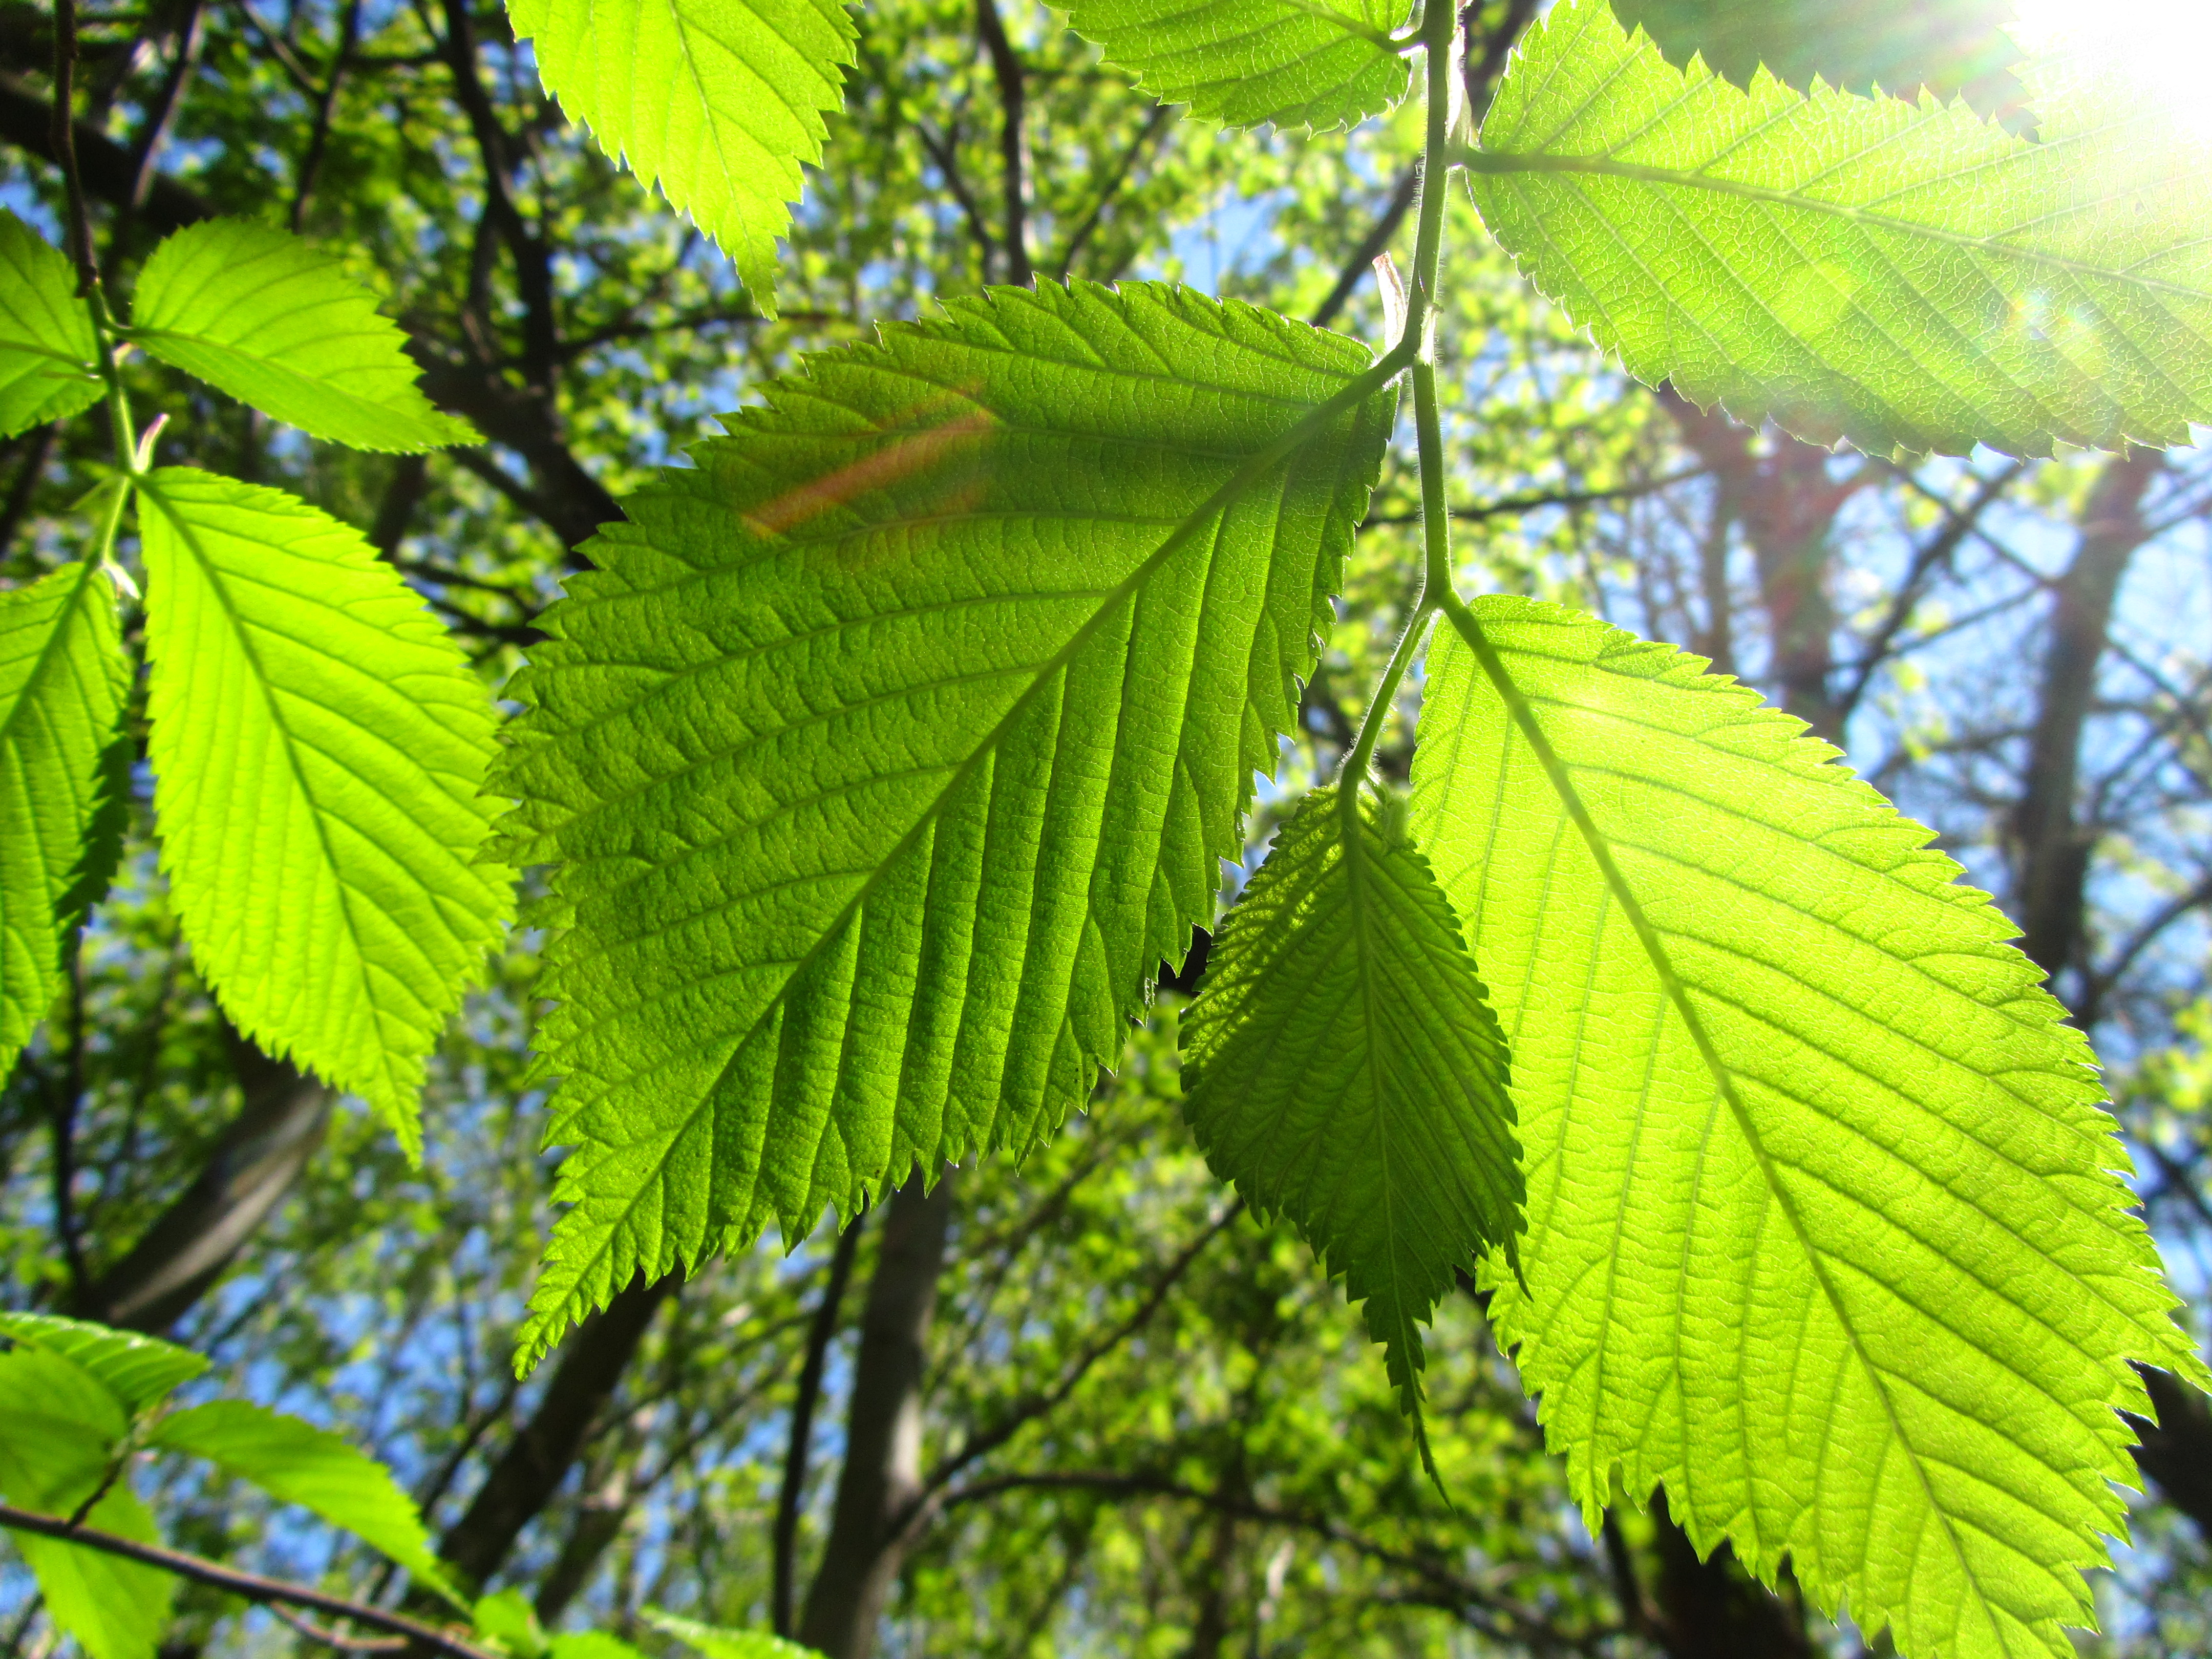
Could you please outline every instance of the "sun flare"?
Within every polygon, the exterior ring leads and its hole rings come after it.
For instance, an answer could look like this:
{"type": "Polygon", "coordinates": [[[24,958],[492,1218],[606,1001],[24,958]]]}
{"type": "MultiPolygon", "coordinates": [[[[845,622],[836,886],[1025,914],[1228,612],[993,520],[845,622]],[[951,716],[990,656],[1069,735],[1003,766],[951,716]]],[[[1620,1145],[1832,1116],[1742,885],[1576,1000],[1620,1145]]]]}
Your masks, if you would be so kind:
{"type": "Polygon", "coordinates": [[[2011,31],[2021,46],[2032,54],[2079,52],[2105,61],[2142,88],[2145,95],[2167,106],[2176,119],[2198,137],[2212,142],[2212,6],[2204,0],[2104,0],[2087,7],[2077,0],[2014,0],[2019,20],[2011,31]]]}

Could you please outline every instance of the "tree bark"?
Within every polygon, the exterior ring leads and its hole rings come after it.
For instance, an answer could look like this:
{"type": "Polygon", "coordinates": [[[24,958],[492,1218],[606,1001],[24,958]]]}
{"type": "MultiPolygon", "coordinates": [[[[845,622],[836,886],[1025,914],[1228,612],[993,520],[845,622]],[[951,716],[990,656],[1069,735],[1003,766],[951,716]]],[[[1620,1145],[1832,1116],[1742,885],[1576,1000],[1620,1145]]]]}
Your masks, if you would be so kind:
{"type": "Polygon", "coordinates": [[[153,1334],[166,1331],[216,1282],[236,1255],[291,1189],[325,1134],[334,1095],[325,1085],[286,1061],[272,1059],[225,1024],[224,1031],[245,1097],[240,1114],[218,1138],[199,1175],[121,1260],[94,1282],[78,1310],[82,1316],[119,1328],[153,1334]]]}
{"type": "Polygon", "coordinates": [[[915,1174],[886,1206],[878,1252],[865,1310],[848,1421],[846,1448],[829,1539],[805,1605],[799,1640],[832,1659],[870,1659],[884,1606],[914,1540],[911,1522],[921,1492],[921,1397],[927,1337],[945,1255],[954,1176],[947,1170],[929,1193],[915,1174]]]}

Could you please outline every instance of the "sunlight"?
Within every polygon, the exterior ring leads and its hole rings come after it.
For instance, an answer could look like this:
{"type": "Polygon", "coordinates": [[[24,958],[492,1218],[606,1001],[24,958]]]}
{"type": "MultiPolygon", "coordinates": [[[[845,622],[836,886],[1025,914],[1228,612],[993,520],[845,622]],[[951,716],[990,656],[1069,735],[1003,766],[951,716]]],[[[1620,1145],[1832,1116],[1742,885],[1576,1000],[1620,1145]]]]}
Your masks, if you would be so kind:
{"type": "Polygon", "coordinates": [[[2176,118],[2200,136],[2212,139],[2212,6],[2201,0],[2104,0],[2087,7],[2075,0],[2014,0],[2020,20],[2011,33],[2032,55],[2057,51],[2081,51],[2108,61],[2172,110],[2176,118]]]}

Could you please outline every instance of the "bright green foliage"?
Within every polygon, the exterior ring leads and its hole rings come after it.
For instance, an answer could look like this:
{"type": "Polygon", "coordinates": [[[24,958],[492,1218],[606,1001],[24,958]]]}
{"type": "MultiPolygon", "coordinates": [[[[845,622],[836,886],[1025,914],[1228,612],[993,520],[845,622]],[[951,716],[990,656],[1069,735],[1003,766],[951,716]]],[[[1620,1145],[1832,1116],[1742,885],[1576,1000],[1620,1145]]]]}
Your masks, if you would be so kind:
{"type": "Polygon", "coordinates": [[[644,1622],[710,1659],[816,1659],[817,1650],[763,1632],[734,1630],[714,1626],[648,1607],[643,1610],[644,1622]]]}
{"type": "Polygon", "coordinates": [[[729,254],[757,307],[774,316],[775,240],[789,228],[789,206],[802,192],[801,164],[820,161],[828,112],[842,104],[842,66],[853,61],[856,28],[840,0],[509,0],[517,38],[532,40],[540,77],[571,118],[589,125],[602,147],[691,218],[729,254]]]}
{"type": "Polygon", "coordinates": [[[313,435],[368,451],[418,452],[481,440],[467,422],[436,411],[416,385],[419,370],[403,351],[401,331],[377,313],[375,295],[350,277],[338,263],[286,231],[238,220],[216,220],[189,227],[158,246],[140,275],[129,337],[154,356],[313,435]]]}
{"type": "Polygon", "coordinates": [[[2144,1408],[2130,1359],[2204,1374],[2175,1324],[2149,1238],[2135,1217],[2089,1054],[1984,896],[1957,883],[1958,867],[1795,721],[1696,659],[1559,608],[1492,598],[1474,611],[1617,872],[1609,883],[1538,753],[1457,635],[1434,651],[1414,773],[1413,826],[1462,917],[1508,1034],[1528,1186],[1524,1288],[1497,1273],[1495,1314],[1588,1510],[1607,1503],[1613,1466],[1638,1498],[1663,1480],[1674,1514],[1704,1548],[1725,1534],[1748,1566],[1771,1577],[1785,1552],[1808,1594],[1874,1629],[1893,1620],[1900,1652],[1957,1658],[2073,1651],[2059,1627],[2090,1614],[2080,1568],[2105,1559],[2099,1534],[2120,1530],[2130,1435],[2113,1408],[2144,1408]]]}
{"type": "Polygon", "coordinates": [[[1113,290],[1049,285],[951,302],[947,323],[886,325],[883,344],[824,355],[643,492],[599,538],[513,693],[532,703],[496,787],[525,800],[508,826],[517,860],[561,860],[555,889],[572,924],[548,949],[546,1070],[562,1075],[548,1140],[574,1145],[523,1359],[641,1269],[660,1273],[780,1222],[788,1237],[940,1160],[1042,1138],[1115,1056],[1160,960],[1184,955],[1194,921],[1211,920],[1219,857],[1235,854],[1253,770],[1272,769],[1380,458],[1392,400],[1351,384],[1370,362],[1359,345],[1253,309],[1148,283],[1113,290]]]}
{"type": "Polygon", "coordinates": [[[1287,1216],[1364,1310],[1405,1410],[1419,1424],[1422,1325],[1455,1280],[1494,1245],[1512,1252],[1522,1199],[1504,1044],[1449,902],[1406,831],[1403,802],[1362,799],[1356,837],[1336,790],[1317,791],[1282,829],[1266,862],[1224,923],[1183,1030],[1187,1117],[1216,1175],[1233,1182],[1260,1213],[1287,1216]]]}
{"type": "Polygon", "coordinates": [[[1139,85],[1165,103],[1188,103],[1193,115],[1241,126],[1271,124],[1324,131],[1350,125],[1391,108],[1407,94],[1411,68],[1389,37],[1410,15],[1410,0],[1206,0],[1194,6],[1180,0],[1081,0],[1070,12],[1070,27],[1100,45],[1109,60],[1139,73],[1139,85]]]}
{"type": "Polygon", "coordinates": [[[437,1561],[420,1514],[388,1469],[336,1434],[250,1402],[227,1399],[205,1404],[165,1417],[148,1440],[150,1446],[204,1457],[283,1502],[300,1504],[336,1526],[355,1533],[410,1571],[416,1580],[460,1601],[437,1561]]]}
{"type": "Polygon", "coordinates": [[[1879,90],[1911,99],[1924,88],[1942,100],[1963,93],[1971,107],[1984,113],[2018,112],[2023,91],[2012,71],[2023,55],[2002,27],[2016,15],[2008,0],[1612,0],[1624,26],[1645,29],[1671,64],[1686,68],[1693,55],[1739,87],[1749,88],[1759,67],[1800,91],[1809,91],[1816,76],[1831,87],[1868,95],[1879,90]]]}
{"type": "Polygon", "coordinates": [[[66,1358],[109,1390],[129,1413],[141,1413],[208,1369],[208,1361],[201,1355],[161,1340],[95,1323],[54,1316],[9,1311],[0,1313],[0,1336],[66,1358]]]}
{"type": "Polygon", "coordinates": [[[76,296],[76,276],[67,259],[7,210],[0,208],[0,439],[79,412],[100,398],[104,386],[94,371],[98,349],[86,302],[76,296]]]}
{"type": "MultiPolygon", "coordinates": [[[[128,1424],[122,1401],[91,1372],[58,1352],[23,1346],[0,1354],[0,1496],[22,1508],[67,1517],[98,1491],[128,1424]]],[[[119,1558],[38,1535],[21,1533],[9,1534],[36,1576],[49,1614],[59,1628],[76,1637],[91,1659],[150,1659],[167,1624],[176,1581],[168,1574],[119,1558]]],[[[127,1476],[118,1480],[85,1516],[86,1524],[142,1541],[157,1541],[152,1518],[128,1486],[127,1476]]]]}
{"type": "Polygon", "coordinates": [[[0,596],[0,1070],[9,1065],[49,1006],[91,894],[102,816],[111,817],[126,796],[129,755],[118,733],[130,676],[118,635],[113,589],[106,574],[82,561],[0,596]]]}
{"type": "Polygon", "coordinates": [[[2050,454],[2054,439],[2089,446],[2188,441],[2187,422],[2212,414],[2212,154],[2137,88],[2084,63],[2035,64],[2028,81],[2044,142],[2022,143],[1958,106],[1915,106],[1817,89],[1809,100],[1770,82],[1747,96],[1713,75],[1674,70],[1647,40],[1630,40],[1602,0],[1564,0],[1529,40],[1486,122],[1474,190],[1485,220],[1536,283],[1639,375],[1754,422],[1767,416],[1815,442],[1845,437],[1870,452],[1967,451],[1978,441],[2017,454],[2050,454]]]}
{"type": "Polygon", "coordinates": [[[165,867],[197,961],[240,1030],[377,1106],[412,1152],[420,1146],[414,1107],[426,1053],[499,930],[508,900],[503,872],[475,863],[489,809],[477,796],[493,743],[490,700],[451,640],[356,532],[292,497],[192,470],[158,469],[141,483],[155,797],[165,867]]]}

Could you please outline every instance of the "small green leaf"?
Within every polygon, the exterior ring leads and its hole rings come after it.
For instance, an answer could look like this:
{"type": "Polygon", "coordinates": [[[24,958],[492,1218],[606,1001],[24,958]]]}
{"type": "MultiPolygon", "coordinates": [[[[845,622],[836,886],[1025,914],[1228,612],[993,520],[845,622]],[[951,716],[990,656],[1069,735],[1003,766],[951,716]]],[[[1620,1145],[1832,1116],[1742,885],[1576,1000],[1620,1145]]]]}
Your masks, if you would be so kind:
{"type": "Polygon", "coordinates": [[[549,1643],[528,1597],[519,1589],[511,1587],[478,1599],[472,1608],[473,1634],[514,1659],[542,1659],[549,1643]]]}
{"type": "Polygon", "coordinates": [[[1433,1473],[1420,1418],[1423,1325],[1462,1271],[1470,1272],[1493,1246],[1512,1254],[1523,1198],[1504,1045],[1449,902],[1405,832],[1402,804],[1362,799],[1356,836],[1336,789],[1317,790],[1280,830],[1267,860],[1221,928],[1199,997],[1182,1024],[1186,1116],[1216,1176],[1233,1181],[1257,1212],[1288,1216],[1364,1314],[1433,1473]]]}
{"type": "Polygon", "coordinates": [[[196,961],[241,1031],[375,1105],[415,1153],[422,1060],[501,927],[509,896],[504,872],[476,861],[490,808],[478,795],[493,744],[491,699],[451,639],[356,532],[291,496],[195,471],[163,468],[142,481],[142,532],[148,592],[152,759],[162,858],[196,961]]]}
{"type": "Polygon", "coordinates": [[[1701,1553],[1726,1537],[1747,1567],[1771,1582],[1784,1556],[1808,1598],[1922,1659],[2073,1655],[2061,1626],[2091,1619],[2082,1575],[2125,1523],[2118,1486],[2136,1480],[2118,1409],[2148,1410],[2133,1360],[2212,1382],[2183,1332],[2133,1199],[2087,1045],[2009,940],[2015,930],[1945,855],[1796,721],[1694,659],[1558,607],[1491,597],[1466,615],[1490,662],[1455,631],[1432,649],[1413,776],[1413,823],[1483,966],[1510,1042],[1528,1195],[1522,1284],[1492,1269],[1493,1312],[1594,1528],[1616,1476],[1638,1502],[1658,1483],[1701,1553]]]}
{"type": "Polygon", "coordinates": [[[820,1659],[817,1650],[763,1632],[735,1630],[710,1626],[647,1607],[642,1610],[642,1618],[648,1626],[696,1650],[707,1659],[820,1659]]]}
{"type": "Polygon", "coordinates": [[[512,692],[532,703],[496,786],[526,802],[505,826],[515,857],[561,863],[554,889],[574,919],[550,949],[545,1070],[561,1075],[548,1141],[576,1146],[558,1178],[564,1202],[522,1343],[524,1361],[641,1269],[659,1274],[780,1224],[790,1237],[949,1158],[1037,1143],[1114,1061],[1164,958],[1184,955],[1194,921],[1212,918],[1219,857],[1235,855],[1254,771],[1273,768],[1378,465],[1392,405],[1364,346],[1255,309],[1150,283],[1111,289],[1048,284],[951,301],[946,322],[885,326],[882,343],[823,354],[625,505],[629,521],[604,529],[512,692]]]}
{"type": "MultiPolygon", "coordinates": [[[[99,1490],[129,1425],[125,1402],[85,1365],[43,1346],[21,1346],[0,1353],[0,1498],[40,1513],[67,1517],[99,1490]]],[[[77,1639],[92,1659],[150,1659],[167,1623],[176,1582],[170,1574],[98,1551],[28,1533],[9,1534],[35,1574],[54,1624],[77,1639]]],[[[143,1541],[159,1541],[151,1516],[130,1488],[126,1475],[118,1478],[85,1516],[87,1525],[143,1541]]]]}
{"type": "Polygon", "coordinates": [[[693,220],[726,251],[762,313],[775,316],[775,241],[789,227],[788,207],[802,192],[801,163],[818,163],[827,129],[824,114],[842,106],[842,66],[854,61],[857,28],[837,0],[509,0],[516,38],[532,41],[539,75],[571,119],[588,125],[603,149],[693,220]]]}
{"type": "Polygon", "coordinates": [[[1188,103],[1193,115],[1242,127],[1264,124],[1327,131],[1384,112],[1404,99],[1409,86],[1410,61],[1390,40],[1411,14],[1411,0],[1079,0],[1070,13],[1070,27],[1099,46],[1109,61],[1138,72],[1139,87],[1164,103],[1188,103]]]}
{"type": "Polygon", "coordinates": [[[1963,94],[1970,107],[1981,113],[2021,121],[2023,90],[2012,70],[2024,56],[2002,27],[2016,15],[2009,0],[1612,0],[1624,26],[1644,28],[1669,63],[1686,69],[1693,55],[1740,88],[1749,89],[1759,67],[1801,92],[1810,92],[1816,76],[1832,88],[1863,94],[1882,92],[1915,100],[1923,88],[1942,100],[1963,94]]]}
{"type": "Polygon", "coordinates": [[[1768,416],[1812,442],[1849,441],[1871,453],[1970,451],[1978,441],[2018,455],[2049,455],[2056,441],[2102,447],[2189,442],[2189,422],[2212,417],[2212,139],[2129,79],[2117,61],[2086,52],[2034,61],[2024,72],[2043,142],[2022,143],[1960,106],[1868,100],[1818,88],[1808,100],[1768,81],[1747,95],[1706,70],[1678,71],[1647,39],[1630,40],[1602,0],[1562,0],[1525,40],[1468,159],[1483,221],[1535,283],[1636,374],[1757,424],[1768,416]]]}
{"type": "Polygon", "coordinates": [[[94,567],[81,561],[20,588],[0,593],[0,1072],[3,1073],[54,1000],[78,927],[105,878],[102,833],[128,805],[130,753],[119,729],[131,672],[120,643],[111,580],[94,567]]]}
{"type": "Polygon", "coordinates": [[[281,1501],[303,1506],[325,1520],[356,1534],[458,1606],[466,1606],[437,1561],[421,1516],[387,1468],[339,1436],[292,1417],[245,1401],[219,1400],[163,1418],[148,1440],[149,1446],[204,1457],[281,1501]]]}
{"type": "Polygon", "coordinates": [[[134,1416],[209,1369],[205,1357],[159,1339],[88,1322],[52,1316],[19,1312],[0,1312],[0,1334],[15,1342],[63,1356],[78,1365],[111,1390],[134,1416]]]}
{"type": "Polygon", "coordinates": [[[288,232],[240,220],[218,218],[191,226],[165,240],[149,258],[138,280],[129,337],[149,353],[269,415],[320,438],[371,451],[414,453],[482,441],[469,423],[436,410],[416,386],[419,369],[404,353],[399,328],[376,313],[376,298],[336,261],[288,232]]]}
{"type": "Polygon", "coordinates": [[[86,301],[76,296],[76,276],[68,259],[6,209],[0,209],[0,439],[80,412],[101,398],[104,388],[95,370],[99,349],[86,301]]]}

